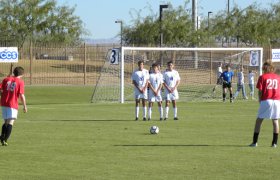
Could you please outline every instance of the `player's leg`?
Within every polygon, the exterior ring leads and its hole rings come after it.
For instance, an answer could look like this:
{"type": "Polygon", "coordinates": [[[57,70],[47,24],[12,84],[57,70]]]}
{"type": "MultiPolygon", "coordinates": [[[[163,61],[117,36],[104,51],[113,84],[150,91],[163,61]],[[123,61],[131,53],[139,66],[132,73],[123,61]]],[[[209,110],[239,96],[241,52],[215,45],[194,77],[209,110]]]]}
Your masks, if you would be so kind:
{"type": "Polygon", "coordinates": [[[165,116],[164,120],[167,120],[168,118],[169,108],[170,100],[166,100],[165,111],[165,116]]]}
{"type": "Polygon", "coordinates": [[[1,137],[1,142],[3,146],[4,144],[3,143],[4,141],[7,129],[7,124],[5,122],[6,121],[5,119],[3,124],[2,126],[1,137]]]}
{"type": "Polygon", "coordinates": [[[223,102],[225,102],[226,95],[227,91],[227,84],[225,83],[223,83],[223,102]]]}
{"type": "Polygon", "coordinates": [[[144,97],[142,100],[143,114],[143,120],[145,121],[146,120],[147,110],[146,104],[146,100],[144,97]]]}
{"type": "Polygon", "coordinates": [[[229,83],[228,88],[230,92],[230,101],[232,104],[233,98],[233,90],[231,84],[232,83],[229,83]]]}
{"type": "Polygon", "coordinates": [[[173,109],[174,115],[174,120],[178,120],[177,113],[177,107],[176,100],[172,100],[173,109]]]}
{"type": "Polygon", "coordinates": [[[7,142],[12,132],[12,130],[15,119],[9,119],[5,121],[7,127],[6,130],[5,139],[4,137],[2,145],[3,145],[7,146],[8,145],[7,142]]]}
{"type": "Polygon", "coordinates": [[[249,146],[254,147],[258,146],[257,145],[259,135],[261,127],[263,120],[262,118],[257,118],[255,124],[253,139],[253,143],[249,146]]]}
{"type": "Polygon", "coordinates": [[[135,99],[135,120],[138,120],[139,118],[139,109],[140,99],[136,98],[138,99],[135,99]]]}
{"type": "Polygon", "coordinates": [[[158,101],[158,108],[160,116],[160,120],[163,120],[163,114],[162,101],[158,101]]]}
{"type": "Polygon", "coordinates": [[[150,120],[152,115],[152,111],[153,103],[150,98],[149,102],[148,111],[148,120],[150,120]]]}
{"type": "Polygon", "coordinates": [[[273,134],[272,147],[277,147],[278,136],[279,132],[279,128],[278,119],[274,119],[272,120],[273,126],[273,134]]]}
{"type": "Polygon", "coordinates": [[[248,99],[246,93],[246,92],[245,88],[244,83],[241,88],[242,90],[243,99],[248,99]]]}
{"type": "Polygon", "coordinates": [[[237,89],[233,97],[233,99],[236,99],[238,95],[241,88],[241,86],[239,85],[237,85],[237,89]]]}

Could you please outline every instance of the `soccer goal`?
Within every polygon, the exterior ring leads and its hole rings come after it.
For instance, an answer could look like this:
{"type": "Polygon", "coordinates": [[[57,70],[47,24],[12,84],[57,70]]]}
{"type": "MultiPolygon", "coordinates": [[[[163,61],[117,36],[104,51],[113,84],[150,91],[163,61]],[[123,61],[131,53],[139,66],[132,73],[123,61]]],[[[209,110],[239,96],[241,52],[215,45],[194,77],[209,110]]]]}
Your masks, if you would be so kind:
{"type": "Polygon", "coordinates": [[[242,66],[243,68],[246,86],[248,90],[248,72],[250,70],[256,73],[255,80],[256,82],[258,75],[262,74],[261,66],[263,61],[263,48],[174,48],[130,47],[121,47],[120,63],[116,65],[106,61],[101,71],[101,74],[92,97],[92,102],[105,101],[125,103],[123,102],[134,101],[133,87],[131,79],[131,75],[134,70],[138,68],[137,62],[142,59],[145,63],[145,68],[149,70],[152,64],[156,62],[161,64],[161,71],[164,72],[168,61],[173,61],[175,68],[179,73],[181,78],[181,82],[178,88],[180,100],[178,101],[216,101],[221,99],[222,92],[222,88],[219,84],[214,94],[212,91],[217,82],[217,68],[222,62],[224,70],[226,63],[230,65],[235,74],[233,81],[233,89],[236,90],[237,73],[242,66]]]}

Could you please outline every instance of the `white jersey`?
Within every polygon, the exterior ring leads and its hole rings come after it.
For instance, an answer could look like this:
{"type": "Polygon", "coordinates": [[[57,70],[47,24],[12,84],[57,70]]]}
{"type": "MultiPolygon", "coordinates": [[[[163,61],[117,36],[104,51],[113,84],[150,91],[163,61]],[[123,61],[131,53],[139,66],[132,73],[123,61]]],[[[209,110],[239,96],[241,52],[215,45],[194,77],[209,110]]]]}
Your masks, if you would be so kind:
{"type": "Polygon", "coordinates": [[[157,73],[151,73],[149,79],[149,81],[152,86],[156,91],[163,82],[163,77],[161,73],[159,72],[157,73]]]}
{"type": "Polygon", "coordinates": [[[240,85],[243,85],[244,83],[244,76],[243,72],[238,72],[237,77],[238,75],[238,82],[236,82],[240,85]]]}
{"type": "MultiPolygon", "coordinates": [[[[163,76],[164,83],[170,88],[174,88],[175,87],[177,82],[180,81],[180,77],[178,72],[175,70],[171,70],[173,71],[165,71],[164,75],[163,76]]],[[[176,88],[173,93],[170,93],[165,87],[165,99],[169,101],[174,100],[180,99],[179,98],[178,90],[176,88]]]]}
{"type": "Polygon", "coordinates": [[[252,72],[248,74],[248,80],[249,84],[254,84],[254,76],[256,75],[252,72]]]}
{"type": "Polygon", "coordinates": [[[220,65],[217,70],[217,78],[219,78],[223,72],[222,67],[220,65]]]}
{"type": "MultiPolygon", "coordinates": [[[[146,84],[149,80],[149,71],[145,69],[141,70],[143,71],[138,70],[134,71],[132,75],[132,80],[136,82],[139,88],[141,88],[145,87],[146,84]]],[[[135,91],[140,91],[135,87],[134,87],[135,91]]]]}
{"type": "Polygon", "coordinates": [[[163,80],[166,85],[171,88],[174,88],[178,80],[179,81],[180,81],[180,77],[178,71],[174,70],[170,71],[165,71],[163,76],[163,80]]]}

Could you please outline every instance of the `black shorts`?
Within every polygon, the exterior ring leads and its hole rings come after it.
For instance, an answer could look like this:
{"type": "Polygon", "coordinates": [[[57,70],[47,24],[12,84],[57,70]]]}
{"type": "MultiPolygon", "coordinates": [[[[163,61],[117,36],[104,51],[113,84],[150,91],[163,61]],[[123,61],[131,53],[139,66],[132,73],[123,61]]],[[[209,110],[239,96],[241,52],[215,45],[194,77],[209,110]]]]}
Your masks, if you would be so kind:
{"type": "Polygon", "coordinates": [[[223,84],[223,88],[231,88],[232,87],[231,82],[224,81],[223,84]]]}

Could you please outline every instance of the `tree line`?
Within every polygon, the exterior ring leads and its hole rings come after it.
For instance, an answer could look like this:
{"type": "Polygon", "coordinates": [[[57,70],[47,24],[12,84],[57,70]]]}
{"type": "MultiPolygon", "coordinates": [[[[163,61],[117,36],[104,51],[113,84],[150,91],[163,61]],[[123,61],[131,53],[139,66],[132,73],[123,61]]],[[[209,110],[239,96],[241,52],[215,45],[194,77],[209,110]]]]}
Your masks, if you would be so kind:
{"type": "Polygon", "coordinates": [[[70,7],[66,5],[58,6],[55,0],[0,0],[0,39],[1,43],[11,44],[15,44],[22,48],[24,43],[30,42],[37,43],[60,43],[73,44],[78,43],[82,40],[80,38],[82,34],[86,32],[83,27],[83,23],[78,16],[74,15],[75,7],[70,7]]]}
{"type": "Polygon", "coordinates": [[[170,2],[169,8],[164,10],[162,21],[159,21],[159,14],[151,12],[151,13],[145,17],[141,17],[139,11],[136,18],[134,18],[132,25],[123,27],[123,41],[125,45],[146,46],[159,46],[160,38],[160,27],[162,27],[163,39],[163,45],[171,47],[173,46],[190,47],[194,47],[209,46],[213,47],[218,46],[228,47],[245,46],[249,47],[262,46],[279,46],[280,42],[280,2],[271,4],[266,8],[261,8],[259,4],[254,3],[243,9],[242,9],[236,5],[228,12],[226,9],[215,14],[209,14],[209,18],[208,17],[201,18],[200,22],[197,27],[194,27],[192,20],[192,13],[190,1],[186,0],[184,4],[176,8],[174,8],[170,2]]]}

